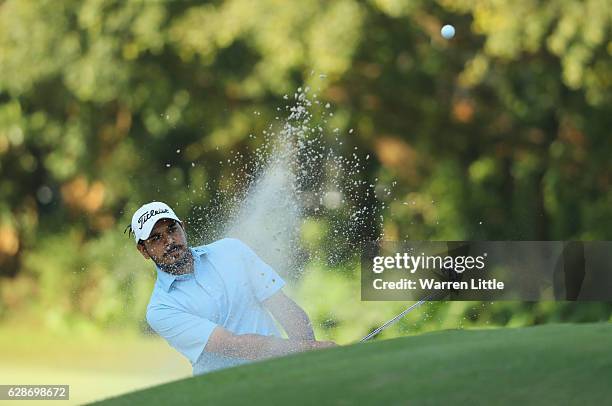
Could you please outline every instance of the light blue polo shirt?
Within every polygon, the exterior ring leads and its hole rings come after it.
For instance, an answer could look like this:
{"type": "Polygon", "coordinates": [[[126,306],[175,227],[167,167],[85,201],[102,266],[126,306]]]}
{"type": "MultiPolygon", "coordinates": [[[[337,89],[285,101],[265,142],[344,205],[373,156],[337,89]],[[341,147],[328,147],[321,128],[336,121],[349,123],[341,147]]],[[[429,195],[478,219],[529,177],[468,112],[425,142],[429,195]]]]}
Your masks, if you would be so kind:
{"type": "Polygon", "coordinates": [[[236,239],[226,238],[204,246],[190,248],[194,258],[194,273],[176,276],[157,269],[157,279],[147,309],[146,317],[150,327],[190,361],[195,375],[248,362],[242,359],[230,358],[203,350],[214,328],[220,326],[235,334],[254,334],[281,337],[279,332],[269,312],[263,307],[262,302],[281,289],[286,284],[275,271],[258,257],[247,245],[236,239]]]}

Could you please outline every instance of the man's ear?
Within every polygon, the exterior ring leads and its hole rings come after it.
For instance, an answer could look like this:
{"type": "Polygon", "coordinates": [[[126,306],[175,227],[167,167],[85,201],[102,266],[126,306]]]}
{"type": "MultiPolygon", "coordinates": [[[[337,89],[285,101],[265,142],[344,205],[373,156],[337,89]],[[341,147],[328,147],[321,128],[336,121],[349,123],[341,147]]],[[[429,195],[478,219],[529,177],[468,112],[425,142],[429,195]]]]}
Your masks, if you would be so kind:
{"type": "Polygon", "coordinates": [[[138,251],[140,252],[145,259],[150,259],[150,256],[146,250],[144,244],[140,243],[138,243],[137,246],[138,251]]]}

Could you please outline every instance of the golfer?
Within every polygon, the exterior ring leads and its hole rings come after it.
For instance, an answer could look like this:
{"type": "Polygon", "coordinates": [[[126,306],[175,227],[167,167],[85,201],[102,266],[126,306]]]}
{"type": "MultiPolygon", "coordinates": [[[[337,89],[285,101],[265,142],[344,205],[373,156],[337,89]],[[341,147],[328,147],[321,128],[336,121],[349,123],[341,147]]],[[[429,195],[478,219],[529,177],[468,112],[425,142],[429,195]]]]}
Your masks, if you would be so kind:
{"type": "Polygon", "coordinates": [[[133,215],[131,225],[138,249],[145,259],[151,259],[157,267],[157,279],[147,309],[146,318],[151,328],[191,362],[194,375],[241,364],[249,361],[314,349],[336,346],[332,341],[316,341],[308,315],[292,300],[283,293],[284,280],[246,245],[239,240],[226,238],[207,245],[188,247],[184,225],[169,206],[160,202],[151,202],[140,207],[133,215]],[[271,316],[282,326],[289,338],[282,338],[271,316]]]}

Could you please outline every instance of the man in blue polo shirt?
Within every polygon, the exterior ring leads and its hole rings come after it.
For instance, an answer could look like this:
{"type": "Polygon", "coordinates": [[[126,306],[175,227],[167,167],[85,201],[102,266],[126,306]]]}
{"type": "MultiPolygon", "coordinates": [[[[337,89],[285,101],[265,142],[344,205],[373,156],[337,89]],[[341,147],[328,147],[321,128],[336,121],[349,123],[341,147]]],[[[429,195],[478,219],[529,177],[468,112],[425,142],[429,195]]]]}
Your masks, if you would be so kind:
{"type": "Polygon", "coordinates": [[[250,361],[313,349],[335,346],[334,342],[316,341],[308,316],[297,304],[283,293],[282,289],[285,284],[279,275],[256,255],[247,245],[236,239],[224,239],[199,247],[188,247],[183,224],[169,206],[160,202],[151,202],[140,207],[132,217],[131,227],[140,253],[147,259],[153,260],[157,269],[157,279],[147,309],[146,317],[150,326],[191,362],[194,375],[236,365],[250,361]],[[282,338],[271,316],[284,328],[288,338],[282,338]]]}

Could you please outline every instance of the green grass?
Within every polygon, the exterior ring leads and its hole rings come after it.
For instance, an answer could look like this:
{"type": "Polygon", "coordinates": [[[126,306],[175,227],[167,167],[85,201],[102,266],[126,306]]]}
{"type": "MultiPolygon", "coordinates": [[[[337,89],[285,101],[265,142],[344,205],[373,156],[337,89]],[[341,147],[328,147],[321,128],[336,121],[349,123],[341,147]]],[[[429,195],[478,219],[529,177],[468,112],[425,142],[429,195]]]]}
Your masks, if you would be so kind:
{"type": "MultiPolygon", "coordinates": [[[[32,326],[3,324],[0,328],[0,383],[19,385],[52,384],[65,384],[70,386],[70,400],[50,402],[55,406],[82,404],[156,385],[173,380],[191,376],[191,367],[188,361],[181,356],[162,339],[157,337],[145,337],[134,332],[99,332],[79,333],[67,331],[48,331],[32,326]]],[[[46,402],[21,400],[13,404],[21,406],[47,404],[46,402]]]]}
{"type": "Polygon", "coordinates": [[[300,354],[253,364],[177,381],[104,401],[103,405],[173,405],[190,404],[223,405],[264,404],[269,405],[330,404],[337,405],[370,404],[375,405],[438,404],[606,404],[612,397],[612,324],[550,325],[527,328],[484,330],[453,330],[300,354]]]}

